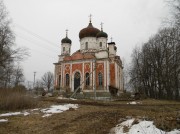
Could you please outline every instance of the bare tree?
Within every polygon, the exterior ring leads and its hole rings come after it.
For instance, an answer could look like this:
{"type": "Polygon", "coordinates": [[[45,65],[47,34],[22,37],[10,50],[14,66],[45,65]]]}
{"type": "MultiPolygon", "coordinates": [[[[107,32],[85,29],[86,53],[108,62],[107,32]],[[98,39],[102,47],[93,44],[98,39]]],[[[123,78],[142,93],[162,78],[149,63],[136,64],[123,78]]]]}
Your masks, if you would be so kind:
{"type": "Polygon", "coordinates": [[[169,1],[172,7],[173,12],[172,15],[173,13],[173,18],[175,27],[176,27],[180,28],[180,0],[172,0],[174,1],[169,1]]]}
{"type": "Polygon", "coordinates": [[[146,43],[143,44],[141,49],[137,49],[137,47],[133,52],[133,54],[132,67],[130,72],[131,76],[131,82],[132,82],[135,89],[140,92],[145,94],[147,96],[152,98],[169,99],[178,99],[179,97],[180,87],[179,83],[180,67],[180,43],[177,39],[180,35],[176,28],[166,28],[161,30],[155,35],[146,43]]]}
{"type": "Polygon", "coordinates": [[[54,78],[53,73],[49,71],[50,72],[46,72],[42,77],[42,82],[43,86],[45,86],[48,90],[49,92],[50,90],[50,89],[53,85],[54,78]]]}
{"type": "Polygon", "coordinates": [[[13,49],[15,45],[14,42],[15,42],[15,38],[13,33],[10,27],[10,24],[11,22],[8,16],[8,12],[7,12],[2,0],[0,0],[0,87],[7,87],[11,82],[12,84],[11,77],[13,72],[14,64],[15,62],[23,60],[27,55],[28,57],[28,52],[26,48],[19,48],[13,49]]]}
{"type": "Polygon", "coordinates": [[[14,68],[13,75],[13,82],[14,86],[18,86],[20,83],[24,82],[25,77],[24,79],[23,69],[19,66],[21,65],[18,65],[18,66],[14,68]]]}
{"type": "Polygon", "coordinates": [[[8,19],[7,12],[4,5],[2,1],[0,1],[0,66],[3,67],[7,67],[5,66],[13,60],[11,56],[12,52],[11,48],[14,43],[14,36],[10,28],[9,23],[10,25],[10,20],[8,19]]]}
{"type": "Polygon", "coordinates": [[[123,57],[122,61],[123,67],[123,87],[125,91],[130,91],[131,89],[130,83],[129,80],[130,82],[129,69],[129,63],[128,65],[123,57]]]}

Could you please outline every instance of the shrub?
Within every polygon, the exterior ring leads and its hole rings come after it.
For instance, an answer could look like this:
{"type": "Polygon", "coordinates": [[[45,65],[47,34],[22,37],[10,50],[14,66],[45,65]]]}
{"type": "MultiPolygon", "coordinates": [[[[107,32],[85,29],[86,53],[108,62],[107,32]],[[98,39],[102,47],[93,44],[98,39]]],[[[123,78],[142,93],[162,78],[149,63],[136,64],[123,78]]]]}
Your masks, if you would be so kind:
{"type": "Polygon", "coordinates": [[[37,99],[36,101],[32,96],[28,95],[27,96],[26,90],[21,87],[16,87],[12,89],[0,89],[0,109],[3,110],[12,110],[23,109],[35,107],[37,103],[37,99]]]}

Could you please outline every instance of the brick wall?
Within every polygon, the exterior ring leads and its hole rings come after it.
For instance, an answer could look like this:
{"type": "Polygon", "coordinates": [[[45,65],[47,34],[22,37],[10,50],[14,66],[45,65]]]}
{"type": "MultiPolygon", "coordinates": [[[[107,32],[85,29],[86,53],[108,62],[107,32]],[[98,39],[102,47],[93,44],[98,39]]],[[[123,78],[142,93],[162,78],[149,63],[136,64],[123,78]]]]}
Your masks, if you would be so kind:
{"type": "Polygon", "coordinates": [[[116,64],[112,63],[110,65],[110,85],[115,87],[115,65],[116,64]]]}

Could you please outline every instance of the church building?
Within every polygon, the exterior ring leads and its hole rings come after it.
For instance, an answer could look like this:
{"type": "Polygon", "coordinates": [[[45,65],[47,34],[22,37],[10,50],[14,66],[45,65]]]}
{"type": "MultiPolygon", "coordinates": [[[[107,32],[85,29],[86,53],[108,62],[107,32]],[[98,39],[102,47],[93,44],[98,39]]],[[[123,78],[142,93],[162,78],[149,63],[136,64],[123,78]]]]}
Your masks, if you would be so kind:
{"type": "Polygon", "coordinates": [[[120,94],[123,90],[123,71],[122,62],[119,56],[116,54],[117,50],[117,45],[112,41],[108,43],[108,34],[103,31],[103,27],[101,22],[101,30],[92,26],[91,17],[89,23],[87,27],[82,29],[79,33],[80,45],[80,49],[75,52],[72,55],[71,52],[72,41],[68,38],[68,34],[66,30],[66,37],[61,40],[61,54],[59,55],[59,59],[57,63],[54,63],[55,67],[55,89],[60,89],[60,91],[73,92],[78,89],[83,92],[94,92],[95,89],[97,93],[98,92],[109,92],[109,87],[113,87],[117,89],[120,94]]]}

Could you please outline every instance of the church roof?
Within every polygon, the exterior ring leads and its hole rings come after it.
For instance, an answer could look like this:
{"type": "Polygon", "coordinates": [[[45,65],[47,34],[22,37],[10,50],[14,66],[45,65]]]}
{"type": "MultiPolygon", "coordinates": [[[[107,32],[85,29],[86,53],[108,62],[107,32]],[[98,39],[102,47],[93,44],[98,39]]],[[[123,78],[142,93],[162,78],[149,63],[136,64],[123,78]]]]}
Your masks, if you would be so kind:
{"type": "Polygon", "coordinates": [[[79,49],[78,51],[77,51],[70,56],[68,56],[64,57],[64,61],[70,61],[73,60],[71,61],[75,60],[79,60],[90,59],[94,59],[95,57],[95,55],[91,53],[81,53],[79,49]]]}

